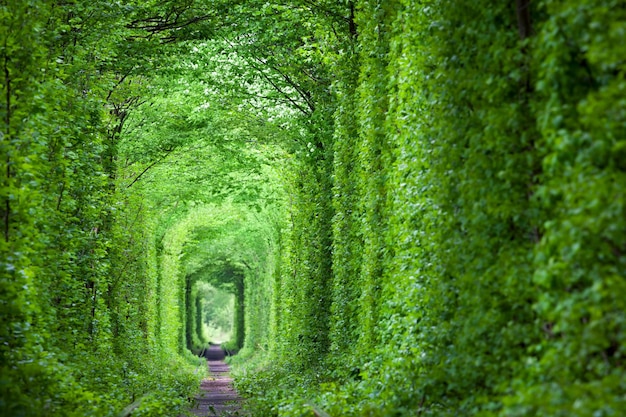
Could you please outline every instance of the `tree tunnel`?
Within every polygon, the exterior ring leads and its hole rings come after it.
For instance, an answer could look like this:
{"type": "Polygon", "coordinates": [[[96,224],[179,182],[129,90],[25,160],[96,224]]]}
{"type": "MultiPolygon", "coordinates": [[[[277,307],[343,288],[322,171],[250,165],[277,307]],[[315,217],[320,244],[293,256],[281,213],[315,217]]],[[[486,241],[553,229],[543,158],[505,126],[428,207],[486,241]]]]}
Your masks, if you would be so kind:
{"type": "Polygon", "coordinates": [[[230,0],[106,1],[4,0],[0,8],[0,318],[0,416],[55,417],[182,416],[207,364],[194,353],[212,340],[233,345],[244,368],[238,389],[258,398],[256,415],[411,416],[622,416],[626,406],[626,10],[623,0],[410,1],[390,0],[230,0]]]}
{"type": "Polygon", "coordinates": [[[273,219],[246,204],[207,204],[192,207],[165,231],[164,244],[161,254],[161,279],[179,283],[178,314],[180,326],[177,330],[180,338],[180,348],[198,355],[211,343],[223,344],[229,351],[235,352],[247,347],[251,350],[268,348],[258,344],[269,331],[272,319],[269,302],[272,298],[278,259],[278,229],[273,219]]]}
{"type": "MultiPolygon", "coordinates": [[[[222,342],[235,349],[256,349],[271,325],[270,303],[280,252],[280,236],[286,222],[284,179],[281,172],[288,160],[283,146],[277,139],[290,131],[285,126],[279,127],[251,118],[238,118],[236,112],[223,102],[211,102],[204,82],[196,77],[167,74],[155,81],[160,87],[151,91],[151,105],[138,108],[127,120],[120,152],[127,161],[120,174],[128,191],[128,223],[132,225],[138,212],[147,219],[135,240],[145,239],[147,248],[156,247],[155,254],[147,250],[145,263],[156,281],[153,292],[155,328],[167,349],[192,360],[188,352],[198,353],[209,342],[222,342]],[[217,337],[206,330],[227,316],[233,322],[230,340],[223,340],[228,331],[217,337]],[[233,296],[232,312],[223,308],[219,314],[208,317],[207,312],[227,298],[224,294],[233,296]]],[[[268,107],[277,124],[288,117],[276,109],[268,107]]],[[[184,75],[189,68],[177,68],[184,75]]]]}
{"type": "Polygon", "coordinates": [[[223,344],[230,351],[237,351],[243,347],[245,336],[245,312],[244,283],[245,271],[241,266],[227,262],[217,262],[185,277],[186,279],[186,302],[185,306],[186,314],[185,332],[187,349],[197,354],[202,352],[208,343],[223,344]]]}

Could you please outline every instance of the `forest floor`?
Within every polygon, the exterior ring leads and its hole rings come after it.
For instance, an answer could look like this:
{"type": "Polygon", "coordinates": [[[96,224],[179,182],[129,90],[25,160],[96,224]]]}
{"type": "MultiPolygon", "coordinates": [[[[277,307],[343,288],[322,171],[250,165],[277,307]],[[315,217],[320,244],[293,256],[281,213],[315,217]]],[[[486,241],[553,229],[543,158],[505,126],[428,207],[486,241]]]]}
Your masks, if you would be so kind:
{"type": "Polygon", "coordinates": [[[205,356],[207,360],[209,369],[209,377],[201,382],[201,390],[196,399],[196,404],[191,411],[196,416],[208,417],[217,416],[223,417],[228,416],[237,416],[241,415],[240,404],[240,399],[232,385],[232,379],[229,375],[229,367],[224,361],[225,355],[220,345],[211,345],[205,352],[205,356]]]}

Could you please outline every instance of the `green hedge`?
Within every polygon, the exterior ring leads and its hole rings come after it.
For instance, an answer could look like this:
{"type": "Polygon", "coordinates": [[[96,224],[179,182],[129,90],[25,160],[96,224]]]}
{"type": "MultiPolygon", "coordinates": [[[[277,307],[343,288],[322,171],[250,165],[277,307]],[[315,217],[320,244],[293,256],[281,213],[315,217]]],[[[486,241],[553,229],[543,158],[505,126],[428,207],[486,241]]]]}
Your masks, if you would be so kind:
{"type": "MultiPolygon", "coordinates": [[[[117,167],[117,145],[123,118],[120,109],[138,91],[123,81],[134,77],[123,68],[138,56],[124,53],[128,33],[125,24],[133,10],[117,4],[77,1],[59,3],[57,1],[4,2],[0,7],[0,31],[2,38],[0,88],[2,93],[0,138],[0,193],[2,225],[0,252],[0,411],[3,416],[113,416],[137,400],[137,415],[171,415],[185,408],[201,374],[193,375],[194,367],[180,356],[168,356],[163,346],[156,310],[170,308],[166,303],[159,304],[154,227],[136,196],[122,196],[117,167]]],[[[145,47],[143,58],[148,56],[150,48],[145,47]]]]}
{"type": "MultiPolygon", "coordinates": [[[[317,110],[334,112],[332,188],[322,194],[308,158],[291,181],[305,194],[291,205],[292,233],[285,250],[291,267],[281,276],[282,296],[276,299],[282,324],[273,336],[296,348],[281,352],[282,367],[238,380],[243,391],[269,390],[258,406],[269,414],[296,415],[319,408],[333,415],[607,415],[619,415],[624,407],[625,380],[622,363],[624,340],[624,186],[623,141],[626,113],[623,32],[626,11],[614,1],[471,2],[455,1],[361,1],[356,3],[356,34],[347,23],[339,35],[318,40],[317,47],[336,78],[333,83],[334,103],[317,110]],[[316,215],[327,215],[329,201],[333,209],[332,231],[332,275],[310,253],[327,247],[323,228],[313,234],[316,215]],[[305,342],[312,331],[329,340],[328,354],[305,342]],[[303,295],[314,294],[312,287],[326,295],[313,307],[303,295]],[[298,377],[289,371],[295,366],[310,370],[298,377]],[[328,325],[320,326],[319,317],[327,317],[328,325]]],[[[336,8],[349,17],[349,2],[336,8]]]]}

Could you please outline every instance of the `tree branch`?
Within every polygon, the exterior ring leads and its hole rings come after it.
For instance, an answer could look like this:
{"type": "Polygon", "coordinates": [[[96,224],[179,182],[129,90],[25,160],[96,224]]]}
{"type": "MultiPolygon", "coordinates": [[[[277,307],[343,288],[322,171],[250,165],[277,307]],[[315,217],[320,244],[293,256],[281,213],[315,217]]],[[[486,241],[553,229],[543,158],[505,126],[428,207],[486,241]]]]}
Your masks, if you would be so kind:
{"type": "Polygon", "coordinates": [[[158,163],[162,161],[173,152],[175,148],[168,151],[158,159],[153,162],[149,165],[138,175],[133,179],[133,181],[126,186],[127,190],[129,188],[141,178],[147,171],[153,167],[158,163]]]}
{"type": "MultiPolygon", "coordinates": [[[[5,135],[8,143],[9,143],[11,114],[11,82],[10,73],[8,65],[9,61],[9,57],[5,52],[4,59],[4,68],[6,87],[6,96],[5,135]]],[[[4,233],[5,241],[8,242],[10,233],[10,217],[11,205],[9,196],[7,195],[5,200],[4,227],[4,233]]],[[[10,153],[7,149],[6,160],[6,175],[7,187],[10,187],[11,171],[11,164],[10,153]]],[[[5,41],[5,51],[6,49],[6,39],[5,41]]]]}
{"type": "Polygon", "coordinates": [[[518,24],[518,30],[521,41],[532,35],[532,29],[530,13],[530,0],[516,0],[516,12],[518,24]]]}
{"type": "Polygon", "coordinates": [[[267,75],[263,69],[251,63],[251,66],[260,73],[263,78],[271,84],[273,88],[277,91],[296,108],[305,115],[309,116],[311,112],[303,107],[295,100],[291,97],[279,86],[267,75]]]}

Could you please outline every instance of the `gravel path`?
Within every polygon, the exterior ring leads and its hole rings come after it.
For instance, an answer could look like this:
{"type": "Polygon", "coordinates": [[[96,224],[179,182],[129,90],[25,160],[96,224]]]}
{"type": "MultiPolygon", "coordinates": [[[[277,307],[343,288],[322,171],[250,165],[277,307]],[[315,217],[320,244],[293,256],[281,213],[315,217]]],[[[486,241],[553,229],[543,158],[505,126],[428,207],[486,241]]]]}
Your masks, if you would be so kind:
{"type": "Polygon", "coordinates": [[[229,375],[229,366],[224,362],[225,354],[220,345],[211,345],[205,352],[208,364],[210,376],[201,382],[201,391],[196,398],[196,405],[191,411],[197,416],[207,417],[218,416],[241,416],[239,403],[240,399],[232,386],[232,379],[229,375]]]}

